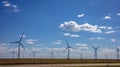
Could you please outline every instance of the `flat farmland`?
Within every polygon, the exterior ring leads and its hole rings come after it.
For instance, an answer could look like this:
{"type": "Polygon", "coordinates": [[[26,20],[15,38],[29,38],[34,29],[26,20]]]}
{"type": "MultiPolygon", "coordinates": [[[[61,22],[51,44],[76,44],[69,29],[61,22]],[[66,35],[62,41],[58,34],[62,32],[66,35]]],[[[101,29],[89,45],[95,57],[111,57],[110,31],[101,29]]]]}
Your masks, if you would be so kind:
{"type": "Polygon", "coordinates": [[[120,63],[120,60],[110,59],[96,59],[98,60],[92,59],[39,59],[41,58],[31,59],[26,58],[22,59],[0,59],[0,65],[12,65],[25,64],[78,64],[91,63],[120,63]]]}

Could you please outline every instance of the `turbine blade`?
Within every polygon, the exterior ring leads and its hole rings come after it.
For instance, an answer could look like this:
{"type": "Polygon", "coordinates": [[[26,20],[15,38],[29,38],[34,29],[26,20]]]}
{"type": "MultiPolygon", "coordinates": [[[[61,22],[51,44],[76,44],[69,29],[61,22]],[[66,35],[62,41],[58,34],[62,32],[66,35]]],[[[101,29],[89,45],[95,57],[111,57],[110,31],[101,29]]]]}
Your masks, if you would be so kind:
{"type": "Polygon", "coordinates": [[[66,41],[67,45],[67,49],[70,48],[72,48],[69,44],[67,40],[66,41]]]}
{"type": "Polygon", "coordinates": [[[65,52],[68,48],[67,46],[64,51],[65,52]]]}
{"type": "Polygon", "coordinates": [[[95,49],[96,47],[95,48],[92,44],[91,47],[95,49]]]}
{"type": "Polygon", "coordinates": [[[22,34],[19,41],[21,41],[23,37],[24,33],[22,33],[22,34]]]}
{"type": "Polygon", "coordinates": [[[101,46],[96,47],[99,48],[101,46]]]}
{"type": "Polygon", "coordinates": [[[10,42],[13,43],[19,43],[19,41],[14,41],[16,42],[10,42]]]}
{"type": "Polygon", "coordinates": [[[25,47],[21,44],[23,43],[18,43],[24,48],[25,50],[25,47]]]}

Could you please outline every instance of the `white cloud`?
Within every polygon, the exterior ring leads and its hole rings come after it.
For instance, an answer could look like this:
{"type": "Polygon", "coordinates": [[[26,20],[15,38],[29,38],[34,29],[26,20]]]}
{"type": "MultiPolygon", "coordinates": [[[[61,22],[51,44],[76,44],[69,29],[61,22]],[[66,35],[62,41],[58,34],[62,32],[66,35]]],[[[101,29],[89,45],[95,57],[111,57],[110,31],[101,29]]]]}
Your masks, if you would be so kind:
{"type": "Polygon", "coordinates": [[[63,48],[49,48],[49,50],[55,50],[60,51],[65,50],[65,48],[61,47],[63,48]]]}
{"type": "Polygon", "coordinates": [[[8,3],[7,3],[3,5],[6,7],[10,7],[12,5],[8,3]]]}
{"type": "Polygon", "coordinates": [[[120,13],[115,14],[118,16],[120,16],[120,13]]]}
{"type": "Polygon", "coordinates": [[[32,51],[39,51],[43,48],[34,47],[33,46],[32,51]]]}
{"type": "Polygon", "coordinates": [[[116,51],[114,49],[106,48],[102,48],[101,51],[101,53],[112,53],[116,51]]]}
{"type": "Polygon", "coordinates": [[[60,24],[59,28],[62,28],[63,30],[70,31],[78,32],[82,31],[86,31],[94,33],[102,33],[101,29],[97,26],[99,25],[93,25],[86,23],[85,23],[81,25],[77,24],[78,23],[74,21],[70,21],[68,22],[64,22],[64,24],[60,24]]]}
{"type": "Polygon", "coordinates": [[[7,47],[5,46],[1,46],[0,44],[0,52],[2,52],[6,51],[7,47]]]}
{"type": "Polygon", "coordinates": [[[63,34],[64,36],[75,37],[80,37],[80,35],[76,34],[64,33],[63,34]]]}
{"type": "Polygon", "coordinates": [[[52,43],[53,44],[62,44],[62,40],[58,40],[52,43]]]}
{"type": "Polygon", "coordinates": [[[95,38],[88,38],[91,40],[103,40],[107,38],[97,37],[95,38]]]}
{"type": "Polygon", "coordinates": [[[63,28],[63,30],[70,31],[80,31],[79,26],[75,21],[70,21],[68,22],[63,23],[65,24],[60,24],[59,28],[63,28]]]}
{"type": "Polygon", "coordinates": [[[74,35],[69,36],[71,37],[80,37],[80,35],[74,34],[74,35]]]}
{"type": "Polygon", "coordinates": [[[21,10],[18,9],[18,5],[15,5],[11,3],[8,1],[3,1],[2,4],[3,2],[3,6],[11,9],[10,11],[17,12],[21,10]]]}
{"type": "Polygon", "coordinates": [[[6,46],[9,44],[4,43],[0,43],[0,52],[5,52],[6,51],[8,47],[6,46]]]}
{"type": "Polygon", "coordinates": [[[74,45],[82,47],[87,47],[89,45],[85,44],[77,43],[74,45]]]}
{"type": "Polygon", "coordinates": [[[86,44],[77,43],[74,45],[79,46],[81,46],[78,48],[83,49],[88,49],[88,45],[86,44]]]}
{"type": "Polygon", "coordinates": [[[34,44],[35,41],[39,41],[36,39],[30,39],[26,40],[26,43],[31,45],[34,44]]]}
{"type": "Polygon", "coordinates": [[[112,30],[113,28],[112,27],[108,27],[108,30],[112,30]]]}
{"type": "Polygon", "coordinates": [[[115,42],[117,40],[115,39],[111,39],[111,42],[115,42]]]}
{"type": "Polygon", "coordinates": [[[81,14],[76,17],[80,18],[83,17],[85,14],[81,14]]]}
{"type": "Polygon", "coordinates": [[[63,33],[64,36],[70,36],[70,33],[63,33]]]}
{"type": "Polygon", "coordinates": [[[111,30],[113,29],[113,27],[107,26],[99,26],[100,29],[104,29],[111,30]]]}
{"type": "Polygon", "coordinates": [[[110,34],[116,32],[114,31],[109,31],[105,32],[105,34],[110,34]]]}
{"type": "Polygon", "coordinates": [[[105,39],[107,38],[97,37],[96,39],[100,40],[105,39]]]}
{"type": "Polygon", "coordinates": [[[111,16],[105,16],[102,18],[106,20],[111,19],[111,16]]]}

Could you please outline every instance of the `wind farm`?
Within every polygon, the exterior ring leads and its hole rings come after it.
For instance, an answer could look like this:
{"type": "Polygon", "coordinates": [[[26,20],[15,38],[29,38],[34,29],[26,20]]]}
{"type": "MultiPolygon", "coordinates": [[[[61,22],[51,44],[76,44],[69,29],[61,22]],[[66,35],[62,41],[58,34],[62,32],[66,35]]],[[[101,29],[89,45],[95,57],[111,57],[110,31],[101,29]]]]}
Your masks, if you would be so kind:
{"type": "Polygon", "coordinates": [[[104,62],[105,63],[107,67],[111,64],[117,63],[119,66],[120,62],[120,4],[120,0],[84,0],[52,0],[49,1],[45,0],[34,0],[36,1],[30,0],[0,0],[0,65],[12,65],[16,64],[17,65],[22,64],[20,65],[26,64],[24,65],[35,64],[41,65],[44,64],[62,64],[66,66],[68,64],[87,64],[88,62],[88,66],[91,64],[96,64],[98,63],[104,65],[104,62]],[[109,65],[107,65],[108,62],[109,65]]]}
{"type": "MultiPolygon", "coordinates": [[[[65,42],[66,46],[64,49],[64,51],[67,51],[67,57],[62,58],[58,57],[60,58],[56,58],[54,54],[56,53],[54,51],[56,50],[52,49],[50,51],[50,56],[52,56],[48,58],[36,57],[36,56],[38,52],[38,50],[37,52],[35,47],[33,50],[31,50],[32,57],[30,58],[26,57],[22,58],[21,56],[22,52],[20,54],[20,46],[24,48],[25,49],[22,43],[21,43],[24,33],[21,34],[23,35],[21,35],[19,40],[11,43],[14,44],[12,43],[18,44],[18,49],[17,47],[18,51],[18,55],[17,53],[18,57],[16,58],[15,59],[16,54],[15,50],[12,50],[12,53],[11,53],[13,57],[11,58],[1,58],[0,61],[0,65],[4,65],[9,64],[7,65],[25,64],[76,64],[81,63],[79,64],[86,63],[118,63],[120,62],[119,57],[119,48],[116,48],[116,59],[107,59],[109,58],[104,59],[100,59],[100,57],[98,60],[98,55],[97,51],[98,53],[98,48],[101,48],[98,46],[90,46],[94,49],[93,54],[94,58],[83,58],[83,53],[80,53],[79,57],[81,58],[73,58],[71,57],[72,53],[73,52],[69,50],[73,49],[70,45],[70,44],[67,39],[65,42]]],[[[27,54],[27,51],[26,52],[27,54]]]]}

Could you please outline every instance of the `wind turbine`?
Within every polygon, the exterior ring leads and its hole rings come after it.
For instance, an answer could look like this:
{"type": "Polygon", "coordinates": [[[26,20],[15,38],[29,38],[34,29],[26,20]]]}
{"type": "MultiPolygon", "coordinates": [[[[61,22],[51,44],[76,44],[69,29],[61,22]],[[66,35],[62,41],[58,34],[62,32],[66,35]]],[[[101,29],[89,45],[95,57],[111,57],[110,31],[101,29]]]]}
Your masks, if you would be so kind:
{"type": "Polygon", "coordinates": [[[35,53],[37,52],[32,50],[33,59],[34,57],[35,59],[35,53]]]}
{"type": "Polygon", "coordinates": [[[53,49],[50,54],[51,54],[51,58],[55,57],[54,56],[53,49]]]}
{"type": "Polygon", "coordinates": [[[81,52],[80,55],[80,59],[82,59],[83,54],[81,52]]]}
{"type": "Polygon", "coordinates": [[[119,48],[115,48],[117,49],[117,59],[119,59],[119,53],[120,49],[119,48]]]}
{"type": "Polygon", "coordinates": [[[24,48],[25,49],[22,43],[21,42],[24,35],[24,34],[23,32],[19,40],[11,43],[17,43],[18,45],[18,59],[20,59],[20,47],[24,48]]]}
{"type": "Polygon", "coordinates": [[[106,59],[108,59],[108,55],[107,54],[105,55],[106,59]]]}
{"type": "Polygon", "coordinates": [[[66,59],[70,59],[70,48],[72,48],[69,44],[67,40],[66,41],[66,45],[67,45],[66,49],[68,52],[68,56],[67,54],[68,58],[66,59]]]}
{"type": "Polygon", "coordinates": [[[97,58],[97,50],[99,47],[100,46],[96,47],[92,46],[92,47],[95,51],[95,55],[94,53],[95,57],[96,60],[97,58]]]}
{"type": "Polygon", "coordinates": [[[15,55],[14,57],[15,53],[15,50],[13,49],[12,48],[12,52],[11,52],[14,59],[15,55]]]}

